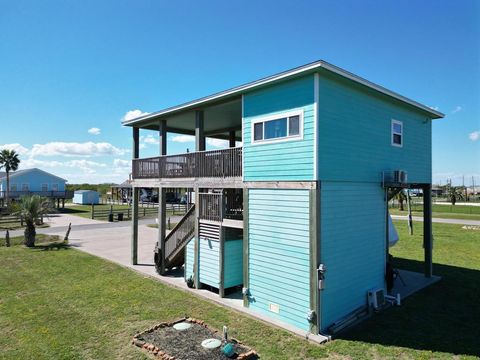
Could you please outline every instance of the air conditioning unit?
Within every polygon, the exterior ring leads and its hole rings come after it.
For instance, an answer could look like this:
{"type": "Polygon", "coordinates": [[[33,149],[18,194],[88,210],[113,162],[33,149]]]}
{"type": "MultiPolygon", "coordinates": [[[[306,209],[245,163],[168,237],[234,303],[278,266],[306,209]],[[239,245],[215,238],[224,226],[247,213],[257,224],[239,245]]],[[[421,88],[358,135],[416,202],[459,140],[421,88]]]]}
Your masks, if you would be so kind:
{"type": "Polygon", "coordinates": [[[395,170],[393,176],[394,179],[392,180],[396,183],[407,183],[407,172],[402,170],[395,170]]]}
{"type": "Polygon", "coordinates": [[[368,291],[368,303],[371,308],[372,306],[374,310],[379,310],[385,303],[385,294],[384,289],[373,289],[368,291]]]}

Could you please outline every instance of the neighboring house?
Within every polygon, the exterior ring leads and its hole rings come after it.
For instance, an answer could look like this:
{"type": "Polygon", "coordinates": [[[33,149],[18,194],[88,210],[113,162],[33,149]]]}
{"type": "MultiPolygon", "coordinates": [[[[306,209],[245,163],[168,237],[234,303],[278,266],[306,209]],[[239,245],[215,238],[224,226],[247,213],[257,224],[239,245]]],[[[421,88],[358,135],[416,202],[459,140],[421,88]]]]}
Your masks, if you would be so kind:
{"type": "MultiPolygon", "coordinates": [[[[159,241],[154,259],[161,274],[169,268],[185,265],[185,279],[192,278],[196,287],[207,286],[218,290],[221,297],[237,286],[243,286],[243,304],[250,312],[263,314],[282,324],[316,334],[331,333],[367,314],[387,290],[386,275],[389,235],[395,233],[388,223],[388,200],[405,187],[422,189],[424,196],[424,232],[425,274],[419,277],[427,281],[432,278],[431,189],[431,154],[432,120],[444,117],[441,113],[323,61],[313,63],[187,103],[122,123],[133,128],[134,141],[132,170],[133,206],[138,207],[139,187],[159,187],[160,207],[165,208],[165,188],[192,188],[196,195],[195,204],[169,235],[165,237],[165,216],[159,220],[159,241]],[[167,156],[167,131],[195,136],[195,152],[167,156]],[[158,131],[160,157],[139,159],[139,129],[158,131]],[[230,148],[206,151],[205,136],[227,140],[230,148]],[[369,290],[381,290],[372,296],[368,298],[369,290]],[[236,141],[244,142],[242,147],[236,147],[236,141]]],[[[138,217],[133,217],[132,262],[137,264],[138,217]]]]}
{"type": "MultiPolygon", "coordinates": [[[[73,196],[73,192],[67,191],[65,185],[67,180],[37,168],[32,168],[30,169],[20,170],[10,173],[10,190],[9,195],[11,199],[17,199],[23,195],[32,194],[36,194],[50,198],[57,202],[57,206],[59,207],[61,202],[63,207],[65,199],[71,199],[73,196]]],[[[7,184],[6,173],[0,171],[0,201],[5,200],[7,184]]]]}
{"type": "Polygon", "coordinates": [[[91,190],[76,190],[74,193],[73,199],[73,203],[78,204],[89,204],[87,205],[95,204],[93,205],[99,204],[99,194],[97,191],[91,190]]]}

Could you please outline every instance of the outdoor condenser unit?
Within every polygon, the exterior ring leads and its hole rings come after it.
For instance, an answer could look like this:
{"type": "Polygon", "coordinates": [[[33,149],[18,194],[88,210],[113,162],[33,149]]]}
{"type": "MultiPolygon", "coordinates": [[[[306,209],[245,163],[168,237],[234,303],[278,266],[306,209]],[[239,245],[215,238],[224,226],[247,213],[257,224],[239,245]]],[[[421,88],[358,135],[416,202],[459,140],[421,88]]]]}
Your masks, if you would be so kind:
{"type": "Polygon", "coordinates": [[[374,308],[376,310],[380,309],[385,303],[385,296],[384,289],[373,289],[368,291],[368,302],[369,306],[374,308]]]}
{"type": "Polygon", "coordinates": [[[395,170],[393,175],[394,179],[393,179],[395,183],[406,183],[407,181],[407,172],[403,170],[395,170]]]}

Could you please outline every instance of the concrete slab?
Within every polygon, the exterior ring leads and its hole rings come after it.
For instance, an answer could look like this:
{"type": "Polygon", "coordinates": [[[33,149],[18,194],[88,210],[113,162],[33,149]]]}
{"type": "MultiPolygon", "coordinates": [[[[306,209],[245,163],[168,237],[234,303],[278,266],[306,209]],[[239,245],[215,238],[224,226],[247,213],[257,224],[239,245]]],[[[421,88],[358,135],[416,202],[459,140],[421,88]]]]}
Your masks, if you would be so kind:
{"type": "Polygon", "coordinates": [[[442,278],[438,276],[433,276],[429,278],[425,277],[425,274],[404,270],[398,269],[400,276],[396,278],[393,288],[391,292],[392,295],[400,294],[402,300],[403,299],[439,281],[442,278]]]}

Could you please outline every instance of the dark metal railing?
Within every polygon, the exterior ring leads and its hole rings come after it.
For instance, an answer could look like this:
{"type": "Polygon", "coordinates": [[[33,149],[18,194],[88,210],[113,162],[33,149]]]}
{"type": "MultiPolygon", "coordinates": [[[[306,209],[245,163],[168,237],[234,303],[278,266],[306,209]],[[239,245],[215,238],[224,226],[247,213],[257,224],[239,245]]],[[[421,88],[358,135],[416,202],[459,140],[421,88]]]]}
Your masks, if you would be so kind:
{"type": "Polygon", "coordinates": [[[210,178],[229,178],[242,176],[242,147],[235,147],[226,149],[197,152],[175,155],[169,155],[157,157],[141,159],[134,159],[132,163],[132,175],[134,179],[163,178],[199,178],[203,177],[210,178]]]}
{"type": "Polygon", "coordinates": [[[199,218],[205,220],[222,222],[225,219],[243,219],[243,199],[237,196],[233,190],[225,194],[219,193],[199,193],[199,218]]]}
{"type": "MultiPolygon", "coordinates": [[[[24,190],[26,191],[10,191],[9,194],[9,198],[12,199],[16,199],[22,197],[20,196],[29,195],[38,195],[44,197],[52,198],[69,199],[73,198],[74,192],[69,190],[63,191],[30,191],[24,190]]],[[[0,191],[0,198],[5,198],[6,196],[6,191],[0,191]]]]}

